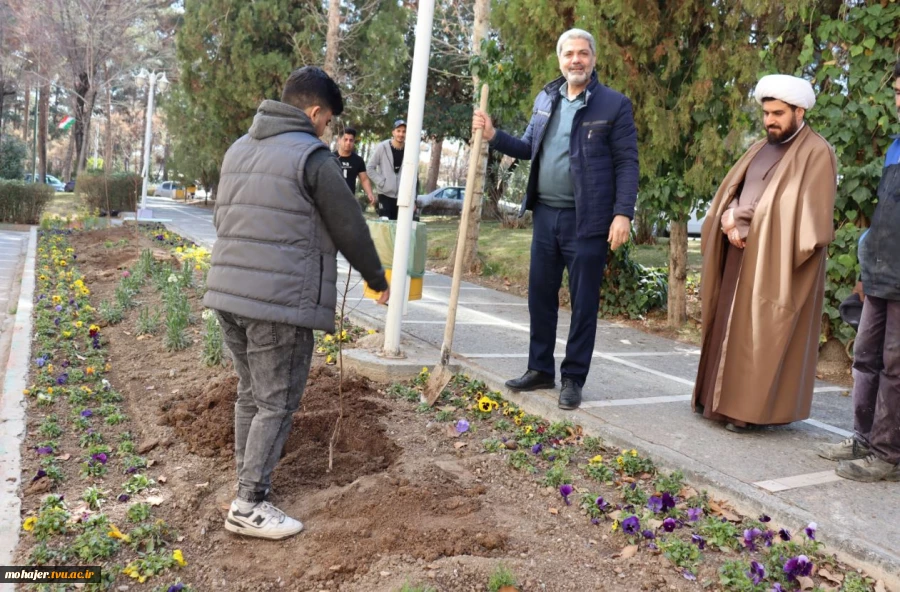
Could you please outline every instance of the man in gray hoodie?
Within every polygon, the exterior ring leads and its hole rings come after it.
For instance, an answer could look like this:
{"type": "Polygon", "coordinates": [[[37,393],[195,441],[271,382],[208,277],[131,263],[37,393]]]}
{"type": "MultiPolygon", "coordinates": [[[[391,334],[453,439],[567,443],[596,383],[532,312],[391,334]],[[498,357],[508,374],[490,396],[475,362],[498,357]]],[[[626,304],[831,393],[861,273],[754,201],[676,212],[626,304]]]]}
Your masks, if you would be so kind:
{"type": "Polygon", "coordinates": [[[403,160],[405,151],[406,131],[406,122],[401,119],[394,122],[391,139],[383,141],[376,146],[367,165],[367,172],[369,177],[375,184],[378,196],[377,211],[379,216],[386,217],[390,220],[396,220],[398,215],[397,198],[403,160]]]}
{"type": "Polygon", "coordinates": [[[343,177],[338,161],[319,137],[344,107],[339,87],[319,68],[305,67],[292,72],[285,85],[280,101],[263,100],[248,133],[231,145],[223,160],[214,219],[217,237],[212,253],[204,305],[216,311],[239,378],[235,408],[235,455],[238,479],[237,497],[232,503],[225,522],[225,530],[259,538],[280,539],[299,533],[304,526],[265,500],[271,488],[271,476],[291,429],[293,412],[297,411],[309,372],[314,346],[313,329],[334,332],[337,269],[336,254],[338,249],[374,290],[381,291],[380,304],[389,300],[388,284],[362,214],[343,177]]]}

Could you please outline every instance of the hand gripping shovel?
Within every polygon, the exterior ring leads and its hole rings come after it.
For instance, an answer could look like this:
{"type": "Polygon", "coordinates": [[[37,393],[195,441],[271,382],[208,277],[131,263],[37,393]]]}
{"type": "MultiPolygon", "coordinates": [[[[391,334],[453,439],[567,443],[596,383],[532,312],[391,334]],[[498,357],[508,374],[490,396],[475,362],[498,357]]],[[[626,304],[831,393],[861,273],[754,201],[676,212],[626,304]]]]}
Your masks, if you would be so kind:
{"type": "MultiPolygon", "coordinates": [[[[465,252],[467,228],[475,192],[475,179],[481,153],[483,129],[479,129],[475,131],[470,154],[464,200],[459,228],[446,325],[441,352],[440,364],[435,367],[425,387],[423,399],[426,404],[433,405],[449,382],[453,375],[448,367],[455,326],[455,321],[465,252]]],[[[480,109],[486,113],[488,109],[488,84],[483,84],[481,91],[480,109]]]]}

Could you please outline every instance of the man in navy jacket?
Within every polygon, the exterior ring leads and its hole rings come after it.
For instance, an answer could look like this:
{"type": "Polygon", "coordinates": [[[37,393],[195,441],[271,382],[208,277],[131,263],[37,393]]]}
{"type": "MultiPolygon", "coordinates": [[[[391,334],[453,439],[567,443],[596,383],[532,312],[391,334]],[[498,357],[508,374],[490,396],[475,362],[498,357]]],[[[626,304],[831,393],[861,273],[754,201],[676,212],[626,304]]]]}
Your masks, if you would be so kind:
{"type": "Polygon", "coordinates": [[[524,375],[505,383],[511,390],[524,391],[555,387],[554,354],[559,303],[558,295],[564,269],[568,269],[572,316],[565,356],[560,368],[562,383],[558,407],[575,410],[581,403],[581,392],[588,373],[594,347],[600,289],[609,245],[615,250],[628,240],[637,194],[639,176],[637,138],[631,102],[627,97],[600,84],[594,71],[596,52],[594,37],[584,30],[571,29],[558,38],[557,51],[562,76],[546,85],[536,98],[530,123],[521,139],[494,128],[489,115],[477,109],[473,119],[473,130],[481,129],[493,149],[519,159],[533,161],[521,213],[533,209],[534,222],[529,283],[530,342],[528,368],[524,375]]]}

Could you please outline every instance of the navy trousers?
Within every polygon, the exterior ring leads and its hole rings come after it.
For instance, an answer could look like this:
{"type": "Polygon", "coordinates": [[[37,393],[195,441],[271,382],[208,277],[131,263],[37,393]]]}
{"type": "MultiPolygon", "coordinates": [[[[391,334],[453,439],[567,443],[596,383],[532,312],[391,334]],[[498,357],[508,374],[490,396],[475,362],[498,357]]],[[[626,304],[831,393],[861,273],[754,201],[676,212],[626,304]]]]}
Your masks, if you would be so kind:
{"type": "Polygon", "coordinates": [[[571,320],[565,356],[560,369],[561,377],[571,379],[583,386],[589,370],[594,347],[601,288],[608,248],[607,236],[601,236],[584,239],[576,239],[575,209],[561,209],[539,204],[534,209],[528,301],[530,317],[530,341],[528,369],[555,376],[554,354],[558,317],[559,295],[564,269],[568,271],[569,289],[571,297],[571,320]]]}

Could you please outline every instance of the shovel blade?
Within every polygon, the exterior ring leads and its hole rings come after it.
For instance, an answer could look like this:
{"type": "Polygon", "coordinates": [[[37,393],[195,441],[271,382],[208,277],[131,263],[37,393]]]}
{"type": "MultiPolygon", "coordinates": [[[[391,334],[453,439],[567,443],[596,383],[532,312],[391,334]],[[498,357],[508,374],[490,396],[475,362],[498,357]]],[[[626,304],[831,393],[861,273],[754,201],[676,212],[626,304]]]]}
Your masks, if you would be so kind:
{"type": "Polygon", "coordinates": [[[435,403],[444,389],[449,383],[452,378],[453,374],[446,365],[440,365],[435,367],[426,384],[423,395],[423,402],[430,406],[435,403]]]}

